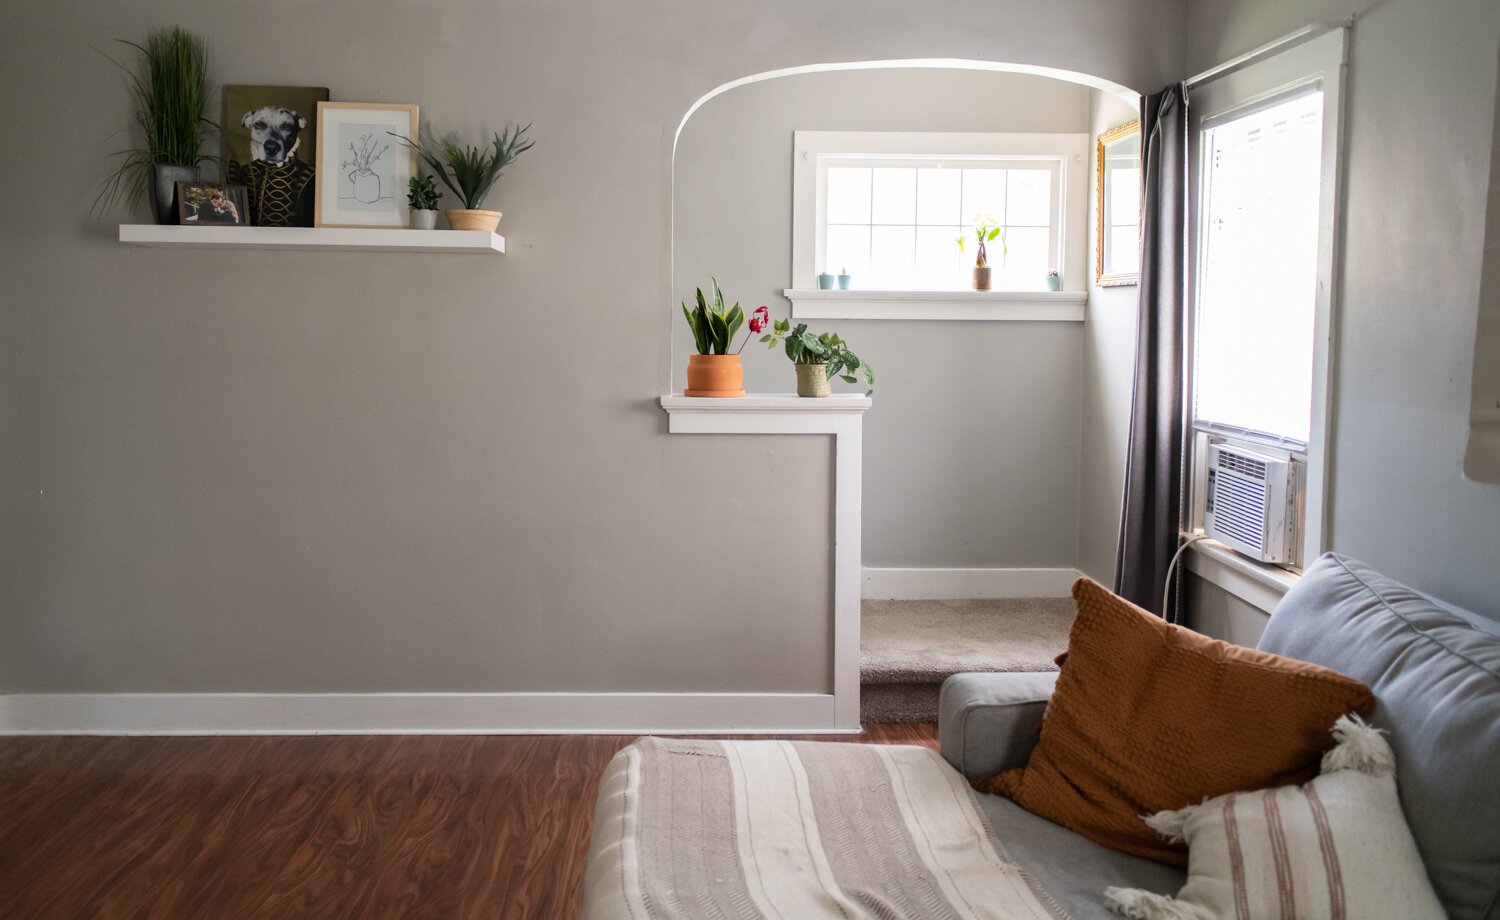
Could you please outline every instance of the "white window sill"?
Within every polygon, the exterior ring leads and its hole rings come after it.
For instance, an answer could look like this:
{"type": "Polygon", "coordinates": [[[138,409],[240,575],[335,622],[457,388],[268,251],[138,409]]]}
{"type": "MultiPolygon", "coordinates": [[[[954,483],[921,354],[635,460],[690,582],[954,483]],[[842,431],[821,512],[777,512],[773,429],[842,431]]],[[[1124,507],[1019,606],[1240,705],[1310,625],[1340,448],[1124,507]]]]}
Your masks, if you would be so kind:
{"type": "Polygon", "coordinates": [[[1270,615],[1285,593],[1300,580],[1301,574],[1277,566],[1255,562],[1214,540],[1202,540],[1192,545],[1185,560],[1190,571],[1270,615]]]}
{"type": "Polygon", "coordinates": [[[1001,321],[1048,321],[1081,322],[1085,319],[1086,293],[1069,291],[877,291],[809,289],[785,289],[782,294],[792,302],[792,316],[797,319],[859,319],[1001,321]]]}

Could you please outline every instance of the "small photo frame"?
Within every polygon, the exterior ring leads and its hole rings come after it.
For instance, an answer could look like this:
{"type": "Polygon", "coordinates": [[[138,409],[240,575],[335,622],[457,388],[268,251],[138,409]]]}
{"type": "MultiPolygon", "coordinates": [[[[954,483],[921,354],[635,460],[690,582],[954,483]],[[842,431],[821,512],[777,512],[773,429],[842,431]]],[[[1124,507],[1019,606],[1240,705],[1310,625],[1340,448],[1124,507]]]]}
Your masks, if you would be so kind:
{"type": "Polygon", "coordinates": [[[175,187],[179,224],[186,226],[249,226],[248,196],[246,186],[194,181],[177,181],[175,187]]]}
{"type": "Polygon", "coordinates": [[[399,138],[418,139],[418,107],[414,105],[374,103],[317,102],[317,133],[319,144],[316,185],[315,225],[319,227],[406,227],[408,222],[406,192],[409,179],[416,174],[416,152],[399,138]]]}

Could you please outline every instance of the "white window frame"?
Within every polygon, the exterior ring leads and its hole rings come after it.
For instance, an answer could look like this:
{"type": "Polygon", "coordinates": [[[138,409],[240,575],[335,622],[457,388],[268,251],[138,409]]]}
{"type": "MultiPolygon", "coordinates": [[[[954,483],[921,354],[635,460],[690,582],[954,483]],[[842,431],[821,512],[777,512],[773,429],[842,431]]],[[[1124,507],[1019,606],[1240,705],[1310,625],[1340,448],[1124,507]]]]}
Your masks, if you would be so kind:
{"type": "MultiPolygon", "coordinates": [[[[1310,434],[1307,448],[1239,432],[1195,425],[1189,444],[1189,531],[1203,534],[1207,447],[1210,439],[1227,440],[1273,455],[1295,458],[1304,464],[1303,528],[1298,544],[1298,560],[1285,567],[1297,571],[1328,549],[1329,450],[1331,446],[1335,300],[1338,245],[1338,203],[1341,197],[1343,100],[1346,71],[1347,28],[1320,26],[1311,27],[1190,80],[1189,101],[1190,174],[1188,215],[1190,288],[1188,317],[1195,318],[1200,277],[1198,256],[1202,238],[1198,222],[1203,173],[1202,131],[1239,111],[1248,111],[1315,84],[1323,92],[1323,133],[1316,277],[1310,434]]],[[[1192,424],[1195,343],[1190,319],[1184,357],[1185,410],[1192,424]]],[[[1193,567],[1201,574],[1224,564],[1222,554],[1200,552],[1200,564],[1193,567]]],[[[1227,563],[1241,568],[1250,562],[1227,563]]]]}
{"type": "Polygon", "coordinates": [[[792,315],[799,319],[1059,320],[1082,321],[1087,297],[1088,154],[1090,137],[1086,133],[842,132],[794,131],[792,279],[784,294],[792,303],[792,315]],[[826,167],[902,157],[961,160],[965,158],[1007,157],[1055,160],[1058,164],[1057,246],[1062,291],[906,291],[818,290],[816,282],[818,255],[823,249],[826,167]]]}

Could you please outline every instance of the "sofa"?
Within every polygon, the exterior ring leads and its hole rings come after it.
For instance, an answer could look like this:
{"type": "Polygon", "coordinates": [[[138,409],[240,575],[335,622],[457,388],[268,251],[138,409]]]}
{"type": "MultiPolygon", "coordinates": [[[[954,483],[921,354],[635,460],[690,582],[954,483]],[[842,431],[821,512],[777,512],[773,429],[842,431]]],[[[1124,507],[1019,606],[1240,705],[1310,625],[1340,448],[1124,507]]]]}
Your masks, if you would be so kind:
{"type": "MultiPolygon", "coordinates": [[[[1402,807],[1436,892],[1453,920],[1500,920],[1500,625],[1451,611],[1352,560],[1330,553],[1316,562],[1274,610],[1258,646],[1262,650],[1327,666],[1365,682],[1377,698],[1371,724],[1386,730],[1396,755],[1402,807]]],[[[993,795],[979,795],[980,805],[1010,856],[1037,877],[1075,920],[1119,919],[1105,908],[1101,894],[1109,885],[1176,893],[1185,880],[1182,870],[1108,850],[993,795]]],[[[940,702],[940,744],[943,757],[970,780],[1024,765],[1034,745],[1056,674],[957,674],[943,685],[940,702]]]]}
{"type": "MultiPolygon", "coordinates": [[[[774,904],[779,893],[799,888],[796,917],[1031,917],[1112,918],[1102,895],[1111,886],[1172,894],[1186,881],[1182,870],[1102,847],[1001,797],[973,794],[964,782],[1024,765],[1036,743],[1057,673],[957,674],[942,685],[939,729],[941,758],[924,748],[775,741],[729,742],[644,739],[622,750],[603,776],[585,875],[585,919],[788,916],[774,904]],[[910,890],[908,879],[945,879],[923,891],[910,890]]],[[[1386,730],[1396,757],[1401,805],[1433,887],[1452,920],[1500,920],[1500,626],[1441,606],[1354,561],[1330,553],[1316,562],[1276,608],[1258,645],[1262,650],[1320,664],[1362,680],[1375,694],[1372,724],[1386,730]]]]}

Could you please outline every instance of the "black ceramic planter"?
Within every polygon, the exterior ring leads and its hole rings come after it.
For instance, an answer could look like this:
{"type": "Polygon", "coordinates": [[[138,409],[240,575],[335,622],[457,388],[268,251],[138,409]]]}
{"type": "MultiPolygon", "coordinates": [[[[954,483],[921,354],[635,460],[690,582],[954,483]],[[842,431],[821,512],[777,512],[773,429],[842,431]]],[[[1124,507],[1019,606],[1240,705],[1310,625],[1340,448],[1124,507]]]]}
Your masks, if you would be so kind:
{"type": "Polygon", "coordinates": [[[153,168],[151,194],[153,210],[158,224],[179,224],[175,191],[175,184],[179,181],[198,181],[201,177],[201,166],[186,166],[155,164],[153,168]]]}

